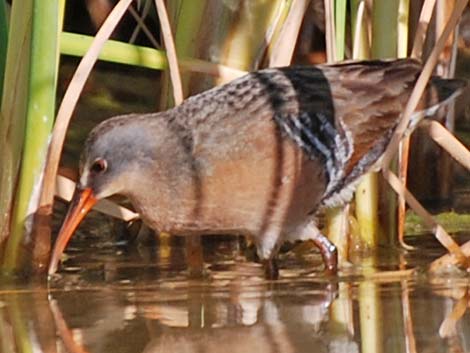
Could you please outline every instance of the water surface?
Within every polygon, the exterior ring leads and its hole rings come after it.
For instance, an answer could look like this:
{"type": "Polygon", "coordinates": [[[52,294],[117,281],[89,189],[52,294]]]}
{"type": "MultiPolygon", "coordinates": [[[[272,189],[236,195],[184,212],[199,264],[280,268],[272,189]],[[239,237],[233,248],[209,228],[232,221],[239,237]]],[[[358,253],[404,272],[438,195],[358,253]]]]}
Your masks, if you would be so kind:
{"type": "Polygon", "coordinates": [[[419,251],[407,252],[383,248],[378,255],[382,263],[374,265],[374,256],[356,262],[334,277],[323,276],[320,257],[315,251],[295,248],[282,254],[280,261],[280,280],[265,281],[262,267],[251,260],[250,249],[238,238],[204,238],[204,266],[200,277],[187,269],[184,240],[171,238],[158,245],[137,245],[97,238],[92,242],[82,229],[69,248],[68,256],[59,273],[45,286],[42,280],[35,284],[4,283],[0,292],[0,352],[273,352],[465,352],[470,350],[469,277],[465,272],[454,271],[444,274],[428,274],[425,266],[444,252],[435,242],[419,240],[419,251]],[[414,274],[399,270],[417,268],[414,274]]]}

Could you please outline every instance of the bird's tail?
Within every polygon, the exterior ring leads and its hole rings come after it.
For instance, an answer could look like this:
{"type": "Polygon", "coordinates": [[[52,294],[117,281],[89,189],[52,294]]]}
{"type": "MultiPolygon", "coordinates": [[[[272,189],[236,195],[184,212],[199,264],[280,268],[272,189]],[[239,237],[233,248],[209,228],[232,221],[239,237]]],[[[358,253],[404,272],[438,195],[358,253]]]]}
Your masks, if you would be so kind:
{"type": "Polygon", "coordinates": [[[431,78],[431,79],[427,90],[421,99],[421,101],[418,107],[411,117],[409,131],[412,131],[414,128],[423,118],[436,116],[439,110],[444,107],[462,93],[468,85],[467,81],[459,79],[446,79],[435,76],[431,78]]]}

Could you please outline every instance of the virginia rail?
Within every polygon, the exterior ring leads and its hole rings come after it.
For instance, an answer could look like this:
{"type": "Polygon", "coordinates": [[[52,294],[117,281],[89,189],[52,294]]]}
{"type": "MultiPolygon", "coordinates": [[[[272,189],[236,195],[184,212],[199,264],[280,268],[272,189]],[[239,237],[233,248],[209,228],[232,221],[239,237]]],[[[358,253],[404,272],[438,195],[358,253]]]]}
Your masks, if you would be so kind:
{"type": "MultiPolygon", "coordinates": [[[[224,85],[191,97],[175,108],[158,113],[124,115],[108,119],[93,129],[86,142],[80,165],[80,179],[70,207],[55,244],[49,269],[50,274],[55,272],[61,255],[75,228],[98,200],[117,194],[127,196],[144,221],[153,229],[177,235],[236,234],[251,236],[260,259],[270,263],[284,240],[313,240],[320,250],[327,270],[334,272],[337,267],[336,247],[316,228],[314,216],[319,209],[342,204],[351,198],[356,182],[360,176],[379,166],[379,161],[391,137],[421,69],[419,62],[409,59],[402,60],[350,62],[312,67],[289,67],[256,71],[224,85]]],[[[463,81],[432,78],[418,107],[411,120],[414,125],[422,116],[435,112],[440,105],[454,96],[464,85],[463,81]]]]}

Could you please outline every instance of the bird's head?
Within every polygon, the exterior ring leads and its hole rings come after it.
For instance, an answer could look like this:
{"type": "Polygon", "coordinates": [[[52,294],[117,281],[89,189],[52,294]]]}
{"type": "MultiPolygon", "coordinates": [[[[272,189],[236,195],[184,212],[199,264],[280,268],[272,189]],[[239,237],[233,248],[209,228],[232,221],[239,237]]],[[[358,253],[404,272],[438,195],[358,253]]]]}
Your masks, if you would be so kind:
{"type": "Polygon", "coordinates": [[[49,269],[49,275],[55,272],[61,256],[73,233],[85,216],[99,200],[117,194],[128,195],[141,186],[141,180],[145,178],[146,173],[152,172],[152,168],[158,167],[159,141],[158,131],[155,131],[153,119],[142,119],[147,116],[128,115],[109,119],[94,128],[88,137],[80,161],[80,176],[66,216],[64,220],[55,244],[51,258],[49,269]]]}

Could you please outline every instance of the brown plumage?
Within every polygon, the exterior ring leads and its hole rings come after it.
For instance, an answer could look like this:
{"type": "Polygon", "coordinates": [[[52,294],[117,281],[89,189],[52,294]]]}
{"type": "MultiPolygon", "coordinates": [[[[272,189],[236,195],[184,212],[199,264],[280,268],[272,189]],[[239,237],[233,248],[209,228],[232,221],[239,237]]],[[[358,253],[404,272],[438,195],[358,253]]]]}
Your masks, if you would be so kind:
{"type": "MultiPolygon", "coordinates": [[[[313,67],[291,67],[253,72],[228,84],[192,97],[176,108],[160,113],[121,116],[109,119],[95,128],[87,140],[81,163],[81,176],[73,202],[53,252],[50,273],[55,271],[59,257],[72,233],[88,209],[98,200],[118,193],[127,196],[150,227],[177,235],[206,234],[239,234],[252,236],[261,260],[272,260],[283,240],[311,239],[320,247],[327,269],[336,271],[336,249],[317,229],[312,216],[321,208],[348,202],[358,178],[374,166],[384,151],[408,99],[421,67],[415,60],[405,60],[354,62],[313,67]]],[[[419,107],[435,112],[437,104],[452,97],[464,85],[461,81],[433,78],[419,107]]]]}

